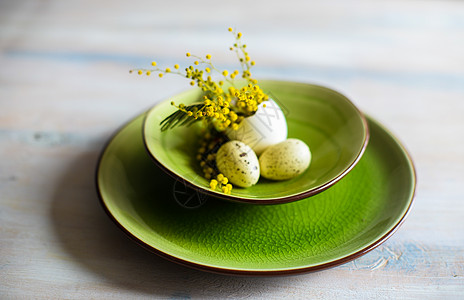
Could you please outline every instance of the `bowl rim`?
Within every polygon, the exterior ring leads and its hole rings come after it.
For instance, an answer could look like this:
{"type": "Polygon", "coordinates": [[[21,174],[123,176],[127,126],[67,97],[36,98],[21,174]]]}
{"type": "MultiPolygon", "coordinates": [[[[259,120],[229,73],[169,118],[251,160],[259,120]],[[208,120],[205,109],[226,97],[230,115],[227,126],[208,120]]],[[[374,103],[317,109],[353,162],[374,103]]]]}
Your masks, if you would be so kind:
{"type": "MultiPolygon", "coordinates": [[[[304,199],[318,194],[326,190],[334,185],[350,172],[356,165],[362,157],[367,147],[370,137],[368,122],[365,116],[357,106],[345,95],[329,87],[317,84],[296,81],[276,80],[269,80],[261,79],[257,81],[269,83],[273,82],[304,85],[325,89],[342,97],[349,104],[350,104],[360,117],[364,133],[362,145],[353,161],[339,174],[330,180],[320,186],[295,194],[287,196],[272,198],[250,198],[222,193],[218,191],[214,191],[208,188],[197,185],[181,176],[178,175],[156,158],[150,149],[147,140],[146,128],[148,123],[147,121],[152,112],[158,108],[162,104],[170,100],[164,99],[156,104],[146,112],[142,126],[142,137],[145,150],[151,159],[157,166],[174,179],[182,183],[186,186],[205,195],[241,203],[260,204],[282,204],[304,199]]],[[[175,95],[176,96],[191,92],[196,89],[189,89],[175,95]]]]}

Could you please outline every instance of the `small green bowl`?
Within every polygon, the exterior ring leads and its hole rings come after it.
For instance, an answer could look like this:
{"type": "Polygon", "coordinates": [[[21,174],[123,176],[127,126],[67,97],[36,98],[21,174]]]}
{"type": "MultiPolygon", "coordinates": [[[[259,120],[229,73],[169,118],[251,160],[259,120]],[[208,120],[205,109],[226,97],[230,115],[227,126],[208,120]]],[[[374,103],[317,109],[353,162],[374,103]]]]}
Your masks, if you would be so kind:
{"type": "Polygon", "coordinates": [[[234,187],[230,195],[209,189],[209,180],[202,177],[202,171],[195,158],[198,146],[199,126],[179,127],[162,132],[159,123],[175,110],[170,104],[171,101],[187,104],[199,101],[202,95],[198,88],[180,94],[158,104],[147,113],[143,127],[144,144],[149,154],[160,168],[168,174],[199,192],[228,200],[258,204],[272,204],[292,202],[318,194],[335,184],[355,166],[362,156],[369,140],[368,124],[365,118],[352,102],[343,95],[326,87],[303,83],[261,80],[258,85],[279,105],[286,116],[288,128],[288,138],[297,138],[304,141],[310,148],[312,155],[310,167],[302,174],[290,180],[282,181],[272,181],[261,178],[256,185],[248,188],[234,187]]]}

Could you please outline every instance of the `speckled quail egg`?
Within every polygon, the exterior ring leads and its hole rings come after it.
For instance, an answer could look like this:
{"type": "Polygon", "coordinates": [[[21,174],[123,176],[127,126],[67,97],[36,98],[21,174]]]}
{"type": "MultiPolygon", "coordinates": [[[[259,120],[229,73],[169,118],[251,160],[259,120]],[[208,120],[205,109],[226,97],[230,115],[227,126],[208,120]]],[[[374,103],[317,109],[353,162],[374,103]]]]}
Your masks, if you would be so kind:
{"type": "Polygon", "coordinates": [[[257,183],[260,175],[259,162],[255,152],[247,145],[242,142],[236,140],[232,140],[222,145],[219,149],[216,155],[216,163],[219,171],[233,184],[240,187],[249,187],[257,183]]]}
{"type": "Polygon", "coordinates": [[[240,124],[239,128],[236,130],[229,129],[226,133],[229,139],[242,141],[253,149],[258,156],[268,147],[286,140],[287,136],[287,124],[286,119],[282,110],[274,100],[270,99],[260,104],[257,111],[254,115],[245,118],[240,124]]]}
{"type": "Polygon", "coordinates": [[[262,153],[259,159],[261,176],[273,180],[285,180],[293,178],[304,172],[309,166],[311,159],[311,153],[309,148],[302,140],[291,138],[268,148],[262,153]]]}

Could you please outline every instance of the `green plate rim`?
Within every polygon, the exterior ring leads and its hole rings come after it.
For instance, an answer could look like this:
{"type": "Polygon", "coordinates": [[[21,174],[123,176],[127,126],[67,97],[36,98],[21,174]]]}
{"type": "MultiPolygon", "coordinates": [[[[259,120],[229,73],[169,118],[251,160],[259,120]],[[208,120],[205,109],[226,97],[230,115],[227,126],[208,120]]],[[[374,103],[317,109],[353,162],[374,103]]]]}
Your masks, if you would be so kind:
{"type": "MultiPolygon", "coordinates": [[[[322,185],[302,192],[298,194],[293,194],[289,196],[285,196],[276,198],[262,198],[258,199],[254,198],[247,198],[240,196],[225,194],[221,192],[212,190],[205,186],[198,185],[177,174],[158,160],[150,150],[146,138],[146,134],[147,120],[150,113],[163,103],[171,100],[167,99],[158,103],[148,110],[143,120],[142,131],[144,146],[147,153],[157,166],[174,179],[181,182],[189,187],[209,196],[212,196],[231,201],[245,203],[259,204],[263,205],[287,203],[304,199],[318,194],[330,188],[348,174],[356,165],[362,157],[367,147],[370,137],[370,132],[367,119],[363,112],[345,95],[333,89],[326,86],[311,83],[279,80],[263,80],[262,78],[261,82],[265,81],[267,83],[277,82],[278,83],[288,83],[313,86],[318,88],[325,89],[333,93],[340,95],[346,102],[352,106],[359,116],[364,130],[364,137],[362,145],[354,160],[346,168],[346,169],[336,176],[322,185]]],[[[192,90],[190,89],[176,95],[181,95],[192,90]]]]}
{"type": "MultiPolygon", "coordinates": [[[[109,138],[99,156],[95,173],[95,185],[100,204],[105,212],[112,221],[118,227],[132,240],[147,250],[157,255],[175,263],[195,269],[220,274],[246,276],[271,276],[294,275],[319,271],[338,266],[344,264],[362,256],[379,246],[394,234],[404,222],[412,209],[416,193],[417,179],[416,169],[411,156],[405,147],[392,132],[373,118],[365,114],[365,118],[379,126],[396,144],[405,156],[411,171],[411,194],[406,208],[403,213],[389,231],[379,238],[371,242],[363,248],[355,252],[331,261],[311,266],[272,270],[268,270],[223,268],[194,262],[183,259],[162,251],[148,244],[134,235],[118,221],[108,208],[100,189],[99,182],[99,178],[101,163],[108,147],[122,130],[142,114],[139,114],[123,125],[109,138]]],[[[147,115],[147,111],[143,114],[147,115]]]]}

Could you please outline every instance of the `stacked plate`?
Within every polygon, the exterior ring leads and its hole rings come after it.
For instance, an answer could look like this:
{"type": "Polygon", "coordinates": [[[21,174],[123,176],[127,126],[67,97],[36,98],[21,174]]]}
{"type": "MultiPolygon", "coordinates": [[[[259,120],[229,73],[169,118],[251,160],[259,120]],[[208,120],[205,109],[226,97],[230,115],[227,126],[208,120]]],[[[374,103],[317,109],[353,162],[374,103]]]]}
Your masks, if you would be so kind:
{"type": "Polygon", "coordinates": [[[388,238],[404,220],[412,204],[415,188],[415,175],[413,163],[403,146],[390,132],[372,118],[366,117],[344,96],[328,88],[308,84],[277,81],[260,81],[260,87],[276,101],[286,115],[289,137],[303,140],[311,149],[313,162],[305,173],[291,180],[278,182],[262,179],[254,186],[246,189],[234,188],[230,195],[210,190],[195,158],[198,134],[195,127],[183,127],[161,132],[158,123],[173,111],[170,101],[187,104],[197,101],[201,95],[197,90],[192,90],[165,101],[131,121],[115,134],[103,151],[97,168],[97,187],[103,207],[114,222],[139,244],[162,256],[185,265],[204,270],[221,273],[251,275],[291,274],[319,270],[345,263],[370,251],[388,238]]]}

